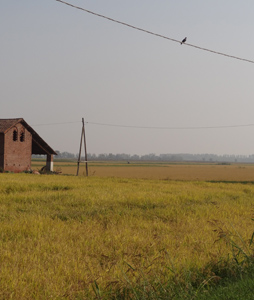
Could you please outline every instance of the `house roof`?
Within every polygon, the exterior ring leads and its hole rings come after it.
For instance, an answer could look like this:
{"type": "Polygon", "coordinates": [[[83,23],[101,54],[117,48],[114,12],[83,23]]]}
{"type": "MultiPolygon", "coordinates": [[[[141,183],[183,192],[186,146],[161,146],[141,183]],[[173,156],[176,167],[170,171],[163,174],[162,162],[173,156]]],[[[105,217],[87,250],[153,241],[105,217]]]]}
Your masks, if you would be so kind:
{"type": "Polygon", "coordinates": [[[0,133],[4,134],[8,132],[8,131],[19,123],[21,123],[32,135],[32,154],[48,154],[53,155],[51,154],[57,155],[57,153],[40,137],[32,127],[27,124],[23,118],[16,118],[14,119],[0,119],[0,133]]]}
{"type": "Polygon", "coordinates": [[[7,131],[18,123],[22,121],[24,119],[20,118],[15,118],[17,119],[0,119],[0,133],[6,133],[7,131]]]}

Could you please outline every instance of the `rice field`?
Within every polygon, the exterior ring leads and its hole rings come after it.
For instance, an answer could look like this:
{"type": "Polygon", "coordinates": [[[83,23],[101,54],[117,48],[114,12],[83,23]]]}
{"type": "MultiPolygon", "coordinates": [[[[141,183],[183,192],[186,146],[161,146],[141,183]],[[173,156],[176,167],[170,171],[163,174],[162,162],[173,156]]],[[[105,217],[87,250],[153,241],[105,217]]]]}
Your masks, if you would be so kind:
{"type": "MultiPolygon", "coordinates": [[[[254,181],[254,164],[225,164],[212,163],[208,164],[202,163],[182,163],[150,162],[92,162],[88,164],[89,176],[108,177],[134,178],[149,179],[181,180],[190,180],[207,181],[211,180],[216,181],[254,181]]],[[[55,160],[54,165],[54,170],[59,171],[63,174],[67,174],[76,175],[77,171],[77,162],[63,162],[55,160]]],[[[45,165],[45,161],[33,161],[32,166],[33,169],[39,169],[45,165]]],[[[86,175],[85,163],[80,164],[79,176],[86,175]]]]}
{"type": "MultiPolygon", "coordinates": [[[[191,285],[200,285],[205,280],[214,283],[222,279],[224,273],[235,271],[227,264],[232,256],[232,240],[247,253],[252,253],[252,248],[247,245],[253,231],[254,186],[251,166],[193,165],[141,165],[109,164],[89,166],[90,176],[14,174],[0,174],[0,221],[1,225],[0,238],[0,299],[156,299],[137,296],[137,287],[142,286],[146,293],[168,285],[172,287],[179,284],[189,290],[191,285]],[[172,173],[176,174],[174,180],[170,177],[172,173]],[[156,180],[152,178],[157,174],[156,180]]],[[[76,166],[64,163],[58,163],[64,174],[76,166]]],[[[179,299],[174,297],[162,299],[179,299]]]]}

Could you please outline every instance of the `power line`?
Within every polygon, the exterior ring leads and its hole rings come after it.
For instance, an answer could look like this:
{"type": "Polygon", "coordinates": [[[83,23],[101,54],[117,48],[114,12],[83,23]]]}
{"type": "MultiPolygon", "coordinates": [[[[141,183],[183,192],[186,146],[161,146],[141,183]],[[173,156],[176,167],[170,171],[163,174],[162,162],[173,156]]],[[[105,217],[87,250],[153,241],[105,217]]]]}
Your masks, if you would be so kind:
{"type": "Polygon", "coordinates": [[[46,126],[57,125],[72,124],[77,123],[81,123],[81,121],[77,121],[73,122],[68,122],[54,123],[50,123],[38,124],[34,124],[30,126],[46,126]]]}
{"type": "MultiPolygon", "coordinates": [[[[64,4],[69,6],[86,12],[93,15],[100,17],[119,24],[129,27],[133,29],[141,31],[161,38],[176,42],[181,44],[181,41],[172,38],[159,34],[146,30],[118,20],[102,15],[86,9],[69,3],[61,0],[56,0],[56,1],[64,4]]],[[[254,63],[254,61],[252,60],[246,59],[216,51],[198,46],[192,44],[186,43],[182,44],[191,47],[197,48],[197,49],[213,53],[214,54],[225,56],[230,58],[239,60],[251,63],[254,63]]]]}
{"type": "Polygon", "coordinates": [[[218,129],[235,128],[246,127],[250,127],[254,126],[254,124],[249,124],[235,125],[231,125],[211,126],[203,126],[183,127],[163,127],[143,126],[125,125],[109,124],[105,123],[89,122],[84,122],[87,124],[103,126],[116,127],[126,128],[141,129],[147,129],[166,130],[192,130],[211,129],[218,129]]]}
{"type": "MultiPolygon", "coordinates": [[[[146,126],[126,125],[114,124],[108,123],[90,122],[86,121],[85,124],[112,127],[126,128],[141,129],[145,129],[166,130],[190,130],[211,129],[221,129],[234,128],[249,127],[253,127],[254,123],[247,124],[233,125],[228,125],[208,126],[192,126],[182,127],[162,126],[146,126]]],[[[74,124],[81,123],[81,121],[71,121],[73,122],[68,122],[50,123],[36,124],[30,125],[34,127],[37,126],[48,126],[59,125],[74,124]]]]}

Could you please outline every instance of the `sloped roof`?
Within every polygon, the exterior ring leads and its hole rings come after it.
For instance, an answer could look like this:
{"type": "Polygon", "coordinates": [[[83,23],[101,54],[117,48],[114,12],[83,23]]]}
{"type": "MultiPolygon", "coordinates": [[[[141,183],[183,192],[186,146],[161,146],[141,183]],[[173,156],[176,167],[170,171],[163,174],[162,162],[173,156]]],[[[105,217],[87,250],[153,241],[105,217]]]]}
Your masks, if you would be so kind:
{"type": "Polygon", "coordinates": [[[14,119],[0,119],[0,133],[6,134],[5,133],[7,132],[13,127],[19,123],[23,123],[22,124],[32,135],[32,154],[48,154],[53,155],[51,154],[57,155],[57,153],[40,137],[32,127],[27,124],[23,118],[16,118],[14,119]]]}
{"type": "Polygon", "coordinates": [[[18,123],[22,121],[24,119],[20,118],[15,118],[17,119],[0,119],[0,133],[6,133],[7,131],[18,123]]]}

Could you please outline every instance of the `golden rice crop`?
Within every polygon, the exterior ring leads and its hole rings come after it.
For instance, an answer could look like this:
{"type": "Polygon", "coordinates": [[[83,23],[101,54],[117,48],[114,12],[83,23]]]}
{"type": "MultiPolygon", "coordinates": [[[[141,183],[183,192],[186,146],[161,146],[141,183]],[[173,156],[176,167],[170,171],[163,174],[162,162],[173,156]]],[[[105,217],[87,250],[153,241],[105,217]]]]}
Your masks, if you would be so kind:
{"type": "MultiPolygon", "coordinates": [[[[110,177],[135,178],[148,179],[188,180],[209,180],[220,181],[224,180],[229,181],[254,181],[254,164],[235,164],[199,163],[198,164],[186,163],[149,162],[141,162],[132,162],[128,164],[125,162],[91,162],[88,164],[89,176],[110,177]]],[[[54,170],[61,170],[62,174],[69,174],[76,175],[77,171],[77,163],[73,162],[61,162],[56,160],[54,164],[54,170]]],[[[44,160],[43,162],[33,161],[32,168],[35,169],[40,169],[45,164],[44,160]]],[[[85,164],[81,162],[79,174],[81,176],[86,174],[85,164]]]]}
{"type": "Polygon", "coordinates": [[[254,185],[237,183],[218,183],[194,181],[179,181],[65,176],[20,174],[0,174],[0,220],[1,224],[0,239],[0,299],[76,299],[93,297],[92,285],[96,284],[100,289],[123,289],[130,282],[139,282],[144,277],[158,280],[163,282],[181,274],[183,270],[198,269],[212,275],[213,270],[208,267],[209,263],[219,261],[229,250],[224,242],[216,241],[219,233],[212,231],[221,227],[224,231],[234,229],[246,240],[251,236],[253,229],[251,218],[253,214],[254,185]]]}

